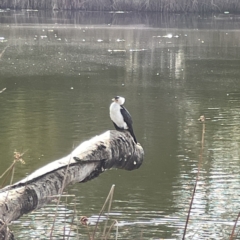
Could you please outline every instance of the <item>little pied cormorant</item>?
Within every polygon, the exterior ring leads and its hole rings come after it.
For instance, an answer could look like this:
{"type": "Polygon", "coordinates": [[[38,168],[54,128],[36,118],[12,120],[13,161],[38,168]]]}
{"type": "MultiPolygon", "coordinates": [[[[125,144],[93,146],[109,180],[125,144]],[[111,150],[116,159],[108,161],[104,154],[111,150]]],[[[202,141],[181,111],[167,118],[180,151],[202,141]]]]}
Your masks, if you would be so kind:
{"type": "Polygon", "coordinates": [[[136,144],[137,142],[136,138],[133,131],[132,123],[133,124],[131,116],[127,109],[123,106],[125,99],[124,97],[117,96],[112,99],[113,103],[110,106],[110,117],[113,122],[114,126],[115,126],[116,130],[121,131],[125,129],[129,131],[133,138],[136,144]]]}

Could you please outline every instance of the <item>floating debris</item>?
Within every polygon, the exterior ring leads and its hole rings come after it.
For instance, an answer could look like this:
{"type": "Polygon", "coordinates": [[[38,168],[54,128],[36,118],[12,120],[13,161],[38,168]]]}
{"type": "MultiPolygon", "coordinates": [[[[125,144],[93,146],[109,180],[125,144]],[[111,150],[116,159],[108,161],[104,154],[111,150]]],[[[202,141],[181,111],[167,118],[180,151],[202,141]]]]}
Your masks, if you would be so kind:
{"type": "Polygon", "coordinates": [[[98,39],[97,42],[103,42],[103,40],[102,39],[98,39]]]}
{"type": "Polygon", "coordinates": [[[125,40],[123,39],[118,39],[115,41],[120,42],[125,42],[125,40]]]}
{"type": "Polygon", "coordinates": [[[174,36],[172,34],[168,34],[162,37],[166,38],[172,38],[174,36]]]}
{"type": "Polygon", "coordinates": [[[132,52],[136,52],[145,51],[148,49],[131,49],[128,51],[132,52]]]}
{"type": "Polygon", "coordinates": [[[118,13],[116,14],[128,13],[127,11],[111,11],[108,13],[118,13]]]}
{"type": "Polygon", "coordinates": [[[6,89],[7,88],[2,88],[4,89],[0,90],[0,93],[4,92],[6,89]]]}
{"type": "Polygon", "coordinates": [[[25,11],[30,12],[38,12],[38,10],[36,9],[28,9],[25,11]]]}
{"type": "Polygon", "coordinates": [[[167,38],[172,38],[173,37],[178,38],[181,36],[177,35],[173,36],[172,34],[168,34],[164,36],[157,35],[159,36],[151,36],[154,38],[162,38],[160,37],[167,38]]]}
{"type": "Polygon", "coordinates": [[[108,49],[108,52],[126,52],[126,50],[122,49],[124,50],[118,49],[112,49],[114,50],[108,49]]]}
{"type": "Polygon", "coordinates": [[[8,41],[4,38],[6,37],[0,37],[0,42],[6,42],[8,41]]]}

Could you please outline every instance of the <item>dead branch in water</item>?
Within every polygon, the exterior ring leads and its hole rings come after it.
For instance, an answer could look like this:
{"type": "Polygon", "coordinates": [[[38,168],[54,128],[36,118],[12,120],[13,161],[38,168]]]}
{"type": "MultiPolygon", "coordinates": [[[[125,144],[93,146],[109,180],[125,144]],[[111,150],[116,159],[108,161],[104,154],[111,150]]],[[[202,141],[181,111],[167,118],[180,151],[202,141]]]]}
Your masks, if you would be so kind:
{"type": "Polygon", "coordinates": [[[80,182],[82,183],[95,178],[108,169],[115,168],[129,170],[133,170],[139,168],[143,161],[144,151],[140,144],[136,144],[131,136],[127,131],[121,132],[113,130],[104,133],[80,144],[71,154],[61,159],[55,161],[39,169],[24,179],[12,185],[6,187],[0,190],[0,240],[2,236],[7,236],[8,229],[6,227],[10,222],[19,218],[23,215],[41,207],[53,200],[52,196],[54,196],[62,193],[62,190],[70,184],[80,182]]]}

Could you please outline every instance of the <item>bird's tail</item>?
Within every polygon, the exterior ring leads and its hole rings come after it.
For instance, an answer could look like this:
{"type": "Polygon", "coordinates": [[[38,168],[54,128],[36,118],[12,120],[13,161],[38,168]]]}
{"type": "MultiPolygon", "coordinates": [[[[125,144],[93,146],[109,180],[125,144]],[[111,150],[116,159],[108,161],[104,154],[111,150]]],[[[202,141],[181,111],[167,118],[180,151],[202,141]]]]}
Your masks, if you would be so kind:
{"type": "Polygon", "coordinates": [[[133,129],[128,129],[130,133],[133,138],[135,143],[137,144],[137,140],[133,131],[133,129]]]}

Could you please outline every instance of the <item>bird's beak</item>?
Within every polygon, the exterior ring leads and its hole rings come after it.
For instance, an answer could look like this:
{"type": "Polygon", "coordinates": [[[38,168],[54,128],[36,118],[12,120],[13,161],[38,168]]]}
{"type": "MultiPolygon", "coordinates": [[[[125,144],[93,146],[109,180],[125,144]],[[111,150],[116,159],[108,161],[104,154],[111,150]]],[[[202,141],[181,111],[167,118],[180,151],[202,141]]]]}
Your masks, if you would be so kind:
{"type": "Polygon", "coordinates": [[[115,98],[112,98],[113,103],[115,100],[115,98]]]}

